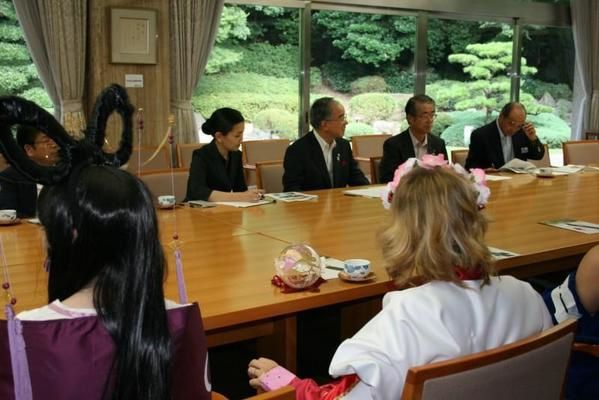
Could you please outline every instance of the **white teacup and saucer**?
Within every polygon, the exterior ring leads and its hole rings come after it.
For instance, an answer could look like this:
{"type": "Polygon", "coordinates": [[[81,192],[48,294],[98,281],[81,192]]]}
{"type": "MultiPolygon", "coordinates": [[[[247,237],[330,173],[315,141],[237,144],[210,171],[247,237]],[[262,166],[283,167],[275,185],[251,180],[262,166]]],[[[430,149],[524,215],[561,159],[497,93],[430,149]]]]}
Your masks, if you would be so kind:
{"type": "Polygon", "coordinates": [[[2,209],[4,210],[0,210],[0,225],[11,225],[15,224],[20,223],[20,219],[17,218],[17,214],[16,210],[12,209],[2,209]]]}
{"type": "Polygon", "coordinates": [[[176,203],[175,202],[175,196],[171,195],[161,195],[163,196],[158,196],[158,204],[159,208],[164,209],[170,209],[174,207],[176,203]]]}
{"type": "Polygon", "coordinates": [[[553,178],[554,176],[552,168],[539,168],[537,173],[537,177],[544,178],[553,178]]]}
{"type": "Polygon", "coordinates": [[[370,261],[365,259],[349,259],[344,261],[344,270],[339,273],[339,278],[346,281],[357,282],[362,282],[372,280],[377,276],[370,270],[370,261]]]}

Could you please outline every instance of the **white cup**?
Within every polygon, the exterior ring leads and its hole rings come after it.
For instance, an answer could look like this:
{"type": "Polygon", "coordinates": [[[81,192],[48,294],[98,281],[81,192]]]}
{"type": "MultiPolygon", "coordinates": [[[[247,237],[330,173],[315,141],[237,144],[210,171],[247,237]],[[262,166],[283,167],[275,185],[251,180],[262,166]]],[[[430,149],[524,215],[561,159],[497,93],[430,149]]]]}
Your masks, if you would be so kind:
{"type": "Polygon", "coordinates": [[[158,202],[159,206],[165,208],[169,207],[173,207],[175,204],[175,196],[171,195],[161,195],[163,196],[158,196],[158,202]]]}
{"type": "Polygon", "coordinates": [[[541,176],[553,176],[553,172],[551,168],[539,168],[539,172],[538,175],[541,176]]]}
{"type": "Polygon", "coordinates": [[[355,279],[360,279],[364,278],[370,274],[370,264],[369,260],[363,259],[349,259],[344,261],[344,271],[350,278],[355,279]]]}
{"type": "Polygon", "coordinates": [[[0,210],[0,221],[7,222],[13,221],[17,219],[17,214],[16,210],[12,209],[2,209],[4,210],[0,210]]]}

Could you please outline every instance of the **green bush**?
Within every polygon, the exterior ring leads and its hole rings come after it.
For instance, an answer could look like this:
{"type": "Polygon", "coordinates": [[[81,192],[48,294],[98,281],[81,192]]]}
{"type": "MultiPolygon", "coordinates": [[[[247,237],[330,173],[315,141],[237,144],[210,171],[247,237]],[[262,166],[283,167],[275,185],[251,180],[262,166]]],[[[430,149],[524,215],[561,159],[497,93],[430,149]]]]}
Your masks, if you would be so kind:
{"type": "Polygon", "coordinates": [[[241,54],[241,59],[237,62],[223,67],[223,72],[238,73],[248,72],[268,76],[283,78],[291,78],[299,76],[299,52],[297,46],[289,45],[272,45],[268,43],[256,43],[245,46],[232,48],[241,54]]]}
{"type": "Polygon", "coordinates": [[[449,113],[442,112],[437,114],[437,116],[433,123],[432,132],[438,136],[440,136],[442,132],[444,132],[447,128],[453,124],[453,119],[449,113]]]}
{"type": "Polygon", "coordinates": [[[29,83],[29,78],[27,72],[24,68],[20,67],[16,67],[0,66],[0,96],[5,95],[14,94],[19,92],[26,88],[29,83]]]}
{"type": "Polygon", "coordinates": [[[320,69],[317,67],[311,67],[310,70],[310,87],[313,89],[322,85],[322,75],[320,69]]]}
{"type": "Polygon", "coordinates": [[[384,78],[380,76],[365,76],[357,79],[350,84],[350,92],[353,94],[358,94],[376,92],[387,92],[388,88],[384,78]]]}
{"type": "Polygon", "coordinates": [[[282,109],[268,108],[257,113],[253,120],[254,127],[264,131],[268,131],[279,136],[293,140],[297,139],[298,135],[298,113],[292,113],[282,109]]]}
{"type": "Polygon", "coordinates": [[[572,92],[567,84],[558,84],[546,82],[537,79],[531,78],[526,78],[522,84],[521,89],[529,93],[537,99],[540,99],[546,92],[550,94],[556,101],[559,99],[566,99],[570,100],[572,97],[572,92]]]}
{"type": "Polygon", "coordinates": [[[447,146],[461,147],[465,146],[463,134],[465,125],[471,125],[476,128],[485,125],[485,113],[481,111],[457,111],[455,112],[448,113],[453,120],[453,124],[447,128],[442,132],[441,136],[445,141],[447,146]]]}
{"type": "Polygon", "coordinates": [[[260,111],[271,108],[283,109],[296,114],[299,112],[298,105],[298,98],[297,94],[281,94],[277,95],[257,93],[250,93],[231,92],[227,93],[213,93],[192,98],[192,103],[195,110],[204,116],[208,116],[218,108],[229,107],[239,110],[247,120],[253,120],[260,111]]]}
{"type": "Polygon", "coordinates": [[[413,72],[407,71],[403,71],[395,69],[387,69],[384,74],[385,80],[388,85],[390,91],[394,93],[413,93],[414,89],[415,81],[415,76],[413,72]]]}
{"type": "Polygon", "coordinates": [[[351,82],[357,79],[361,74],[360,68],[354,68],[348,64],[348,62],[343,63],[333,62],[329,62],[321,66],[323,82],[332,88],[333,90],[346,93],[350,91],[351,82]]]}
{"type": "Polygon", "coordinates": [[[194,97],[212,94],[239,92],[250,93],[257,93],[265,95],[272,95],[287,94],[294,93],[297,97],[298,89],[298,84],[297,79],[268,77],[253,73],[227,73],[229,74],[206,75],[201,79],[194,93],[194,97]]]}
{"type": "Polygon", "coordinates": [[[358,136],[376,133],[375,129],[370,125],[365,123],[357,122],[351,122],[346,126],[344,138],[348,139],[354,136],[358,136]]]}
{"type": "Polygon", "coordinates": [[[53,110],[54,106],[47,93],[44,88],[38,87],[33,88],[29,89],[20,94],[20,96],[26,99],[34,102],[41,107],[47,110],[53,110]]]}
{"type": "Polygon", "coordinates": [[[363,122],[371,122],[377,120],[383,120],[389,118],[397,108],[397,102],[391,95],[383,93],[366,93],[352,97],[349,104],[350,111],[352,119],[363,122]]]}
{"type": "Polygon", "coordinates": [[[567,123],[554,114],[550,113],[542,113],[537,115],[528,115],[527,119],[535,125],[537,134],[542,143],[546,144],[551,148],[561,148],[563,142],[570,140],[571,130],[567,123]]]}

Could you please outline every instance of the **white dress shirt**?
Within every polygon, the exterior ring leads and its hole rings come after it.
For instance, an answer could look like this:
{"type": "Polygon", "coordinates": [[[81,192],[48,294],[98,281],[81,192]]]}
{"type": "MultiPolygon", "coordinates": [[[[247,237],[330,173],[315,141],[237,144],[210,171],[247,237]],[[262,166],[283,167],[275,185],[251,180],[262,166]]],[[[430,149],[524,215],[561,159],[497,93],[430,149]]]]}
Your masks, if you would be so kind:
{"type": "Polygon", "coordinates": [[[333,150],[336,146],[336,142],[334,139],[330,145],[323,139],[317,131],[314,131],[317,140],[322,150],[325,162],[330,179],[331,187],[334,187],[333,170],[333,150]]]}

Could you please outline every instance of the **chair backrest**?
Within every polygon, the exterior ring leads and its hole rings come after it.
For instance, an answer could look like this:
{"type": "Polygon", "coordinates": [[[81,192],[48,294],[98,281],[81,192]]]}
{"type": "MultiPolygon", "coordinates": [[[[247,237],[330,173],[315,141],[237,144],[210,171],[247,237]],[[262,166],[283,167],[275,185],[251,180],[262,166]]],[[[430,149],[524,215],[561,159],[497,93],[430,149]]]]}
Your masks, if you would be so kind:
{"type": "Polygon", "coordinates": [[[126,167],[126,170],[134,174],[138,173],[140,158],[141,160],[141,171],[142,173],[150,171],[164,170],[170,168],[170,158],[168,152],[171,148],[168,146],[163,146],[154,158],[145,165],[143,165],[154,153],[158,147],[134,147],[126,167]]]}
{"type": "Polygon", "coordinates": [[[379,170],[382,157],[378,156],[376,157],[370,157],[370,178],[371,184],[376,184],[380,183],[379,180],[379,170]]]}
{"type": "Polygon", "coordinates": [[[451,160],[452,164],[459,164],[465,167],[466,160],[468,155],[468,151],[467,149],[465,150],[452,150],[451,153],[451,160]]]}
{"type": "Polygon", "coordinates": [[[262,189],[267,193],[279,193],[283,191],[282,177],[284,170],[282,161],[270,161],[268,162],[257,162],[256,165],[257,188],[262,189]]]}
{"type": "Polygon", "coordinates": [[[599,132],[586,132],[585,135],[586,140],[599,140],[599,132]]]}
{"type": "Polygon", "coordinates": [[[352,150],[354,157],[363,157],[367,158],[374,157],[381,157],[383,154],[383,143],[392,136],[389,134],[376,134],[374,135],[370,135],[354,136],[351,138],[352,150]]]}
{"type": "Polygon", "coordinates": [[[191,144],[177,144],[176,149],[177,147],[177,159],[179,168],[190,168],[192,157],[193,151],[202,147],[205,143],[193,143],[191,144]]]}
{"type": "Polygon", "coordinates": [[[290,143],[289,139],[274,139],[270,140],[264,140],[242,141],[242,157],[243,163],[252,165],[258,162],[283,160],[285,152],[290,143]]]}
{"type": "MultiPolygon", "coordinates": [[[[285,386],[276,390],[255,395],[248,398],[245,400],[295,400],[295,389],[291,386],[285,386]]],[[[219,393],[213,391],[212,394],[211,400],[228,400],[226,397],[219,393]]]]}
{"type": "Polygon", "coordinates": [[[546,167],[550,167],[551,165],[550,158],[549,149],[547,144],[543,144],[544,148],[545,149],[543,158],[539,160],[528,159],[528,161],[535,165],[535,166],[539,168],[546,167]]]}
{"type": "Polygon", "coordinates": [[[564,165],[573,164],[583,165],[594,164],[599,164],[599,140],[584,140],[582,141],[570,141],[562,143],[564,165]]]}
{"type": "Polygon", "coordinates": [[[402,400],[451,399],[467,399],[480,398],[483,392],[485,400],[506,399],[561,399],[564,381],[576,327],[576,320],[567,320],[552,328],[524,339],[497,348],[450,360],[409,369],[402,394],[402,400]]]}
{"type": "Polygon", "coordinates": [[[0,171],[2,171],[7,168],[8,168],[9,164],[8,163],[2,154],[0,154],[0,171]]]}
{"type": "MultiPolygon", "coordinates": [[[[157,197],[163,195],[172,195],[171,171],[170,169],[144,173],[139,177],[148,187],[153,197],[154,203],[157,204],[157,197]]],[[[188,176],[189,178],[189,169],[184,168],[173,169],[175,196],[175,201],[178,203],[183,201],[186,195],[188,176]]]]}

